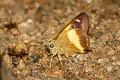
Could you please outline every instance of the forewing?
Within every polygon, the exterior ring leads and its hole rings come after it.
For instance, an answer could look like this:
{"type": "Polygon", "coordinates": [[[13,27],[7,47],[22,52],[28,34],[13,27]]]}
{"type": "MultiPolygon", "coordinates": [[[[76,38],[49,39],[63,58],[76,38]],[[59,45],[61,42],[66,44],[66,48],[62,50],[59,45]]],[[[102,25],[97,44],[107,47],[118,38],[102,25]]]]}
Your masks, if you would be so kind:
{"type": "Polygon", "coordinates": [[[82,13],[77,16],[69,23],[59,32],[56,38],[57,39],[59,37],[61,37],[61,34],[66,33],[64,32],[71,30],[69,29],[73,29],[76,28],[74,29],[78,28],[82,30],[84,31],[82,32],[85,32],[87,34],[89,27],[89,18],[87,14],[86,13],[82,13]]]}
{"type": "Polygon", "coordinates": [[[61,43],[58,45],[61,45],[60,47],[64,46],[63,47],[68,51],[68,50],[71,51],[71,50],[76,51],[81,53],[85,53],[86,50],[89,50],[89,47],[87,34],[89,26],[89,22],[88,24],[89,20],[88,22],[88,17],[86,13],[82,13],[76,17],[74,18],[76,19],[74,19],[60,32],[56,38],[57,43],[61,43]],[[64,43],[64,45],[62,45],[60,44],[64,43]]]}
{"type": "Polygon", "coordinates": [[[80,28],[87,34],[89,26],[89,19],[87,14],[86,13],[82,13],[76,17],[72,22],[73,25],[70,27],[75,28],[80,28]]]}

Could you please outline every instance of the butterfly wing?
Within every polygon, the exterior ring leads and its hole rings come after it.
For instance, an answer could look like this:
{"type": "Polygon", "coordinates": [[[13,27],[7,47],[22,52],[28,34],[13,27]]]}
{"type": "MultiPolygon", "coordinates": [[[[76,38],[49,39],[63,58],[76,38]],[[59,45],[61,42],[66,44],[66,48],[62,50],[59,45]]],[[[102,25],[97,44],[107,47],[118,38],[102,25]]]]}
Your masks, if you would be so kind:
{"type": "Polygon", "coordinates": [[[80,28],[81,29],[87,34],[89,26],[89,18],[87,14],[86,13],[82,13],[80,14],[74,18],[71,22],[66,25],[67,26],[62,29],[64,30],[61,30],[58,34],[56,38],[57,38],[62,35],[60,35],[60,34],[65,32],[69,30],[70,29],[80,28]]]}
{"type": "Polygon", "coordinates": [[[90,50],[89,47],[87,34],[89,26],[88,19],[88,17],[86,13],[82,13],[79,15],[74,19],[60,32],[55,39],[56,39],[56,41],[57,47],[65,49],[65,51],[69,52],[84,53],[89,50],[90,50]],[[62,44],[64,45],[61,45],[62,44]]]}

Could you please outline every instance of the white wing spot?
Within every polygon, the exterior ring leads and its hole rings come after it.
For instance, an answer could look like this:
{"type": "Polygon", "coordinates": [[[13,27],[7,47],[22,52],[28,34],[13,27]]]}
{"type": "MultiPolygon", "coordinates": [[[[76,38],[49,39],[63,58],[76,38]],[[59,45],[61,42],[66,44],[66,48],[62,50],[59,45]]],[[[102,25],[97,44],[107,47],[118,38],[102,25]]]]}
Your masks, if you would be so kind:
{"type": "Polygon", "coordinates": [[[78,19],[74,20],[80,23],[81,21],[78,19]]]}

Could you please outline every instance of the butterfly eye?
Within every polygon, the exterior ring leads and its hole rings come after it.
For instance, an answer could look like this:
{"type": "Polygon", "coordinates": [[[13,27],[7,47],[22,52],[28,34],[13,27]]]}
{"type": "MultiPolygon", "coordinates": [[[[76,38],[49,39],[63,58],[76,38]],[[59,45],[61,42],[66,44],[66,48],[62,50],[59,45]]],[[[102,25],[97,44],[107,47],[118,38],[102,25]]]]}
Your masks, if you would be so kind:
{"type": "Polygon", "coordinates": [[[50,44],[50,48],[53,48],[55,46],[52,44],[50,44]]]}

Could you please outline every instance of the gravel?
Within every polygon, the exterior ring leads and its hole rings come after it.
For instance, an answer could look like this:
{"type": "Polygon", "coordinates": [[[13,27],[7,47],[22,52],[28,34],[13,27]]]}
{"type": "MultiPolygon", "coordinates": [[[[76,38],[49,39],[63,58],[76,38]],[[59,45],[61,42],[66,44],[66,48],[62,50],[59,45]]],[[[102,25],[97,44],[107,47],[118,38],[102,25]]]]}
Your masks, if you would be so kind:
{"type": "MultiPolygon", "coordinates": [[[[7,71],[10,72],[10,76],[14,78],[16,80],[120,80],[120,11],[119,2],[120,0],[87,0],[53,0],[55,1],[47,0],[23,0],[19,1],[11,0],[4,0],[0,1],[0,55],[6,63],[4,66],[8,68],[7,71]],[[78,54],[77,56],[73,57],[72,56],[68,59],[74,63],[70,64],[64,56],[63,54],[62,59],[63,66],[61,66],[59,60],[57,56],[53,57],[51,63],[51,56],[53,55],[48,55],[48,53],[44,45],[45,41],[51,38],[54,38],[64,27],[67,23],[68,23],[76,16],[82,12],[88,13],[90,27],[91,27],[89,32],[90,34],[88,36],[90,40],[90,47],[92,51],[85,54],[78,54]]],[[[0,66],[0,69],[2,69],[2,66],[0,66]]]]}

